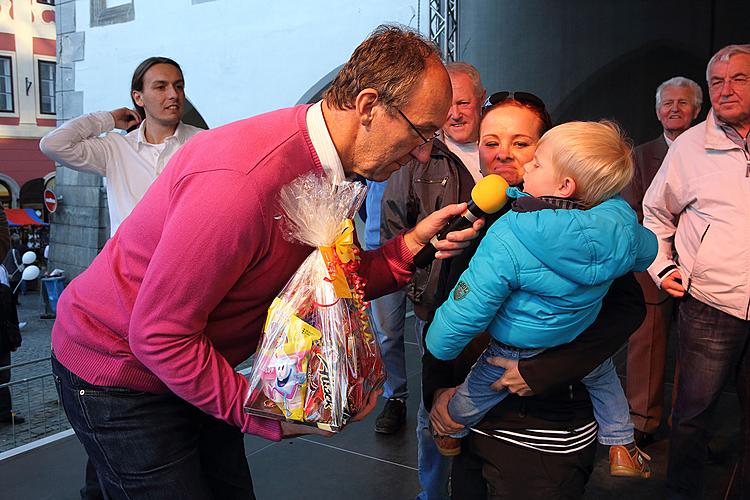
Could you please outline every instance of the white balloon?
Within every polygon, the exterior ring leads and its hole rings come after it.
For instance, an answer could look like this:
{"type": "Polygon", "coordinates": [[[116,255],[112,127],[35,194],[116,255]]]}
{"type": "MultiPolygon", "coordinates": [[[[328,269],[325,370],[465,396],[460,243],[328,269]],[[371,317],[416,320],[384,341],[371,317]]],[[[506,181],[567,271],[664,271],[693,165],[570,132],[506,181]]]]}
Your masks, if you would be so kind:
{"type": "Polygon", "coordinates": [[[22,280],[29,281],[35,280],[40,274],[40,270],[37,266],[29,265],[24,270],[22,274],[22,280]]]}
{"type": "Polygon", "coordinates": [[[28,251],[23,254],[22,259],[23,264],[28,265],[34,263],[37,257],[36,258],[36,253],[32,251],[28,251]]]}

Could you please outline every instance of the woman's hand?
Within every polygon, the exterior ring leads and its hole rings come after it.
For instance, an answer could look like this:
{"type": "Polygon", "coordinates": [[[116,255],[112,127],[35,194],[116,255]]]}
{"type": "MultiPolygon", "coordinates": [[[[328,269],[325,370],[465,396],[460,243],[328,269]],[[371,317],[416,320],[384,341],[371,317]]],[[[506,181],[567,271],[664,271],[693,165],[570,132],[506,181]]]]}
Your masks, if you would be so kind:
{"type": "Polygon", "coordinates": [[[534,394],[532,390],[521,375],[518,369],[518,360],[513,360],[501,357],[491,357],[486,360],[492,365],[505,368],[505,372],[502,377],[492,384],[492,387],[496,392],[507,388],[508,392],[522,396],[530,396],[534,394]]]}
{"type": "Polygon", "coordinates": [[[447,435],[454,434],[462,430],[464,426],[454,421],[450,416],[448,412],[448,402],[456,391],[457,387],[436,390],[433,397],[433,402],[429,417],[434,431],[441,435],[447,435]]]}
{"type": "MultiPolygon", "coordinates": [[[[414,256],[454,217],[465,212],[467,208],[466,202],[447,206],[432,213],[421,221],[411,230],[404,234],[404,241],[414,256]]],[[[435,256],[438,260],[453,257],[459,254],[478,236],[478,232],[484,224],[484,219],[478,219],[471,227],[463,230],[451,232],[447,234],[445,239],[436,242],[434,247],[438,250],[435,256]]]]}

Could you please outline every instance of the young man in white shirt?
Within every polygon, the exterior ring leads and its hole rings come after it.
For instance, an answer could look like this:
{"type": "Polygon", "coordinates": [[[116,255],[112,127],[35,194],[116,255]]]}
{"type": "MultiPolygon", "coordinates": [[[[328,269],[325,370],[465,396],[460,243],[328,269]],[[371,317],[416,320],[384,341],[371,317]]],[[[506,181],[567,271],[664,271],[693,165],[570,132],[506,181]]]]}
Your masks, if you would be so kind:
{"type": "MultiPolygon", "coordinates": [[[[124,107],[111,111],[86,114],[71,120],[47,134],[40,142],[40,150],[53,160],[74,170],[98,174],[105,177],[110,219],[110,234],[114,235],[121,223],[130,213],[179,147],[202,130],[180,121],[184,113],[185,98],[183,72],[176,61],[163,57],[150,57],[142,62],[134,72],[131,83],[131,97],[135,110],[124,107]],[[127,134],[113,132],[114,128],[124,130],[127,134]]],[[[94,500],[102,498],[95,471],[88,461],[86,471],[86,483],[81,492],[82,497],[94,500]]]]}
{"type": "Polygon", "coordinates": [[[135,70],[131,84],[131,98],[136,109],[121,108],[108,112],[97,112],[83,115],[67,122],[43,137],[39,145],[42,152],[56,162],[75,170],[94,173],[105,176],[109,207],[111,234],[115,233],[120,224],[136,205],[179,147],[201,130],[181,122],[185,104],[184,81],[182,70],[176,62],[164,57],[151,57],[142,62],[135,70]],[[129,134],[111,133],[115,128],[128,131],[129,134]]]}

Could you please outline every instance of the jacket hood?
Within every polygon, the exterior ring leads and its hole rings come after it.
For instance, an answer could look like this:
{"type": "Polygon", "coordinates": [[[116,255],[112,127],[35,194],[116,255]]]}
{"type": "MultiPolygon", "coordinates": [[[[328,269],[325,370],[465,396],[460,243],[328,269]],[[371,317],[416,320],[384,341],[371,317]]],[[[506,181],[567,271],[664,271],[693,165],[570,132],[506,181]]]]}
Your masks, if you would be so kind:
{"type": "MultiPolygon", "coordinates": [[[[504,217],[511,231],[528,251],[556,273],[574,282],[589,286],[597,285],[614,279],[628,272],[645,270],[656,257],[657,243],[655,235],[638,224],[635,213],[620,195],[607,200],[588,210],[570,209],[547,209],[521,213],[511,211],[504,217]]],[[[530,196],[514,188],[508,188],[508,197],[530,196]]]]}

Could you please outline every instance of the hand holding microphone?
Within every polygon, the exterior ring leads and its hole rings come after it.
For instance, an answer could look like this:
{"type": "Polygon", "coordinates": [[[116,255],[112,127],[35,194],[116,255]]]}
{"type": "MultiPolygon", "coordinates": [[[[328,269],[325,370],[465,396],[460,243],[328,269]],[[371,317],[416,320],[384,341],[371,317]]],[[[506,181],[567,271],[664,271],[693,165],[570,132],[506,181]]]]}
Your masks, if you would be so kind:
{"type": "Polygon", "coordinates": [[[492,174],[485,177],[476,184],[471,193],[471,199],[467,204],[467,209],[462,213],[450,219],[414,257],[415,266],[425,267],[434,259],[437,251],[436,245],[438,241],[445,239],[448,233],[465,229],[472,226],[477,219],[496,212],[504,206],[507,200],[506,191],[508,184],[501,176],[492,174]]]}

